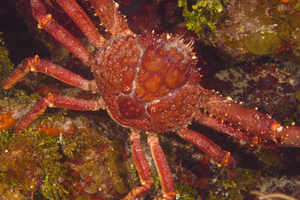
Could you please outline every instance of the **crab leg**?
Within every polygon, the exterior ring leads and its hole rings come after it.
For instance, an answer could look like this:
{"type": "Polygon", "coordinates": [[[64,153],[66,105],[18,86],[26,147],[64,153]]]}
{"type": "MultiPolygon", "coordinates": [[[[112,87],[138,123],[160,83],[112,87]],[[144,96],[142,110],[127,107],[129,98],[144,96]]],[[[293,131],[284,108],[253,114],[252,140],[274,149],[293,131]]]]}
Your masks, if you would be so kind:
{"type": "Polygon", "coordinates": [[[89,18],[83,10],[77,3],[75,0],[58,0],[56,1],[63,9],[72,19],[84,34],[87,38],[91,44],[98,48],[100,48],[103,44],[105,40],[99,33],[89,18]]]}
{"type": "Polygon", "coordinates": [[[140,142],[140,138],[139,131],[133,130],[132,131],[130,137],[130,138],[132,142],[132,152],[134,160],[140,179],[142,186],[138,186],[133,189],[123,200],[129,200],[144,197],[149,191],[153,182],[152,177],[152,173],[150,168],[148,164],[144,153],[140,142]]]}
{"type": "Polygon", "coordinates": [[[230,152],[225,151],[220,148],[220,147],[210,140],[197,132],[190,129],[181,129],[176,132],[180,137],[181,137],[194,145],[198,148],[203,151],[208,155],[215,160],[218,165],[222,165],[226,167],[227,171],[227,175],[229,179],[234,179],[236,175],[235,170],[235,162],[234,158],[230,156],[230,152]]]}
{"type": "Polygon", "coordinates": [[[22,62],[14,71],[11,75],[11,76],[4,80],[2,85],[4,90],[5,89],[9,89],[10,88],[31,71],[41,72],[45,74],[49,75],[62,81],[71,85],[90,91],[96,91],[97,87],[95,81],[89,81],[74,73],[50,62],[39,58],[40,57],[36,56],[33,58],[28,58],[22,61],[22,62]]]}
{"type": "Polygon", "coordinates": [[[44,97],[36,102],[32,107],[30,111],[24,116],[22,120],[18,122],[14,129],[17,133],[21,132],[31,123],[35,120],[42,114],[43,114],[48,106],[51,107],[57,107],[69,109],[73,110],[90,111],[95,111],[100,109],[104,109],[105,105],[103,101],[103,100],[96,101],[92,101],[73,98],[59,95],[54,95],[50,93],[45,97],[44,97]]]}
{"type": "Polygon", "coordinates": [[[282,131],[276,133],[276,138],[278,138],[281,142],[281,143],[289,146],[300,147],[300,127],[296,126],[293,123],[292,126],[288,127],[289,126],[285,127],[282,131]]]}
{"type": "Polygon", "coordinates": [[[106,27],[106,31],[110,31],[109,32],[114,35],[117,34],[132,34],[131,30],[128,27],[126,18],[120,13],[118,9],[119,7],[118,3],[114,3],[112,0],[88,0],[92,5],[95,10],[96,13],[99,17],[102,24],[106,27]]]}
{"type": "Polygon", "coordinates": [[[248,143],[253,143],[253,144],[257,143],[257,140],[245,132],[241,130],[237,130],[237,128],[230,126],[215,117],[213,117],[208,114],[199,112],[195,118],[193,119],[198,123],[207,126],[219,131],[227,134],[238,139],[248,143]]]}
{"type": "Polygon", "coordinates": [[[43,29],[45,30],[55,38],[62,44],[80,60],[86,65],[92,67],[94,63],[94,59],[93,58],[88,52],[82,44],[70,33],[59,24],[52,18],[51,14],[46,15],[46,10],[44,6],[40,1],[41,0],[31,0],[32,13],[34,17],[38,22],[38,28],[43,29]]]}
{"type": "MultiPolygon", "coordinates": [[[[245,107],[238,103],[233,102],[229,97],[225,98],[213,91],[209,90],[205,90],[201,96],[201,107],[204,108],[204,112],[208,112],[211,117],[215,117],[220,119],[222,123],[226,121],[229,125],[234,125],[237,129],[225,128],[227,133],[235,134],[232,132],[242,130],[247,134],[251,134],[255,137],[252,139],[265,141],[266,140],[272,140],[277,143],[277,139],[281,140],[285,145],[294,146],[300,146],[300,128],[295,126],[284,128],[277,122],[268,115],[263,114],[254,109],[249,109],[245,107]]],[[[202,116],[198,115],[194,120],[209,126],[213,128],[217,128],[217,125],[206,123],[201,120],[202,116]]]]}
{"type": "Polygon", "coordinates": [[[170,168],[164,153],[159,143],[159,141],[156,133],[150,133],[152,132],[148,133],[148,143],[150,146],[153,158],[154,158],[155,164],[159,175],[163,193],[162,195],[162,199],[174,199],[177,192],[176,188],[175,190],[175,185],[174,180],[172,176],[170,168]]]}

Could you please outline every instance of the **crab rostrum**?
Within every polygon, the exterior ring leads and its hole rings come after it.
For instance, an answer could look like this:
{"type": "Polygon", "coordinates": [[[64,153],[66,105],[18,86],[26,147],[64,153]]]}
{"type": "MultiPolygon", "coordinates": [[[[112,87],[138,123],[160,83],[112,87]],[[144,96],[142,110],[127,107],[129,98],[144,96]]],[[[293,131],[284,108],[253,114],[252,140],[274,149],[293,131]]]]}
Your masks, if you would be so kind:
{"type": "Polygon", "coordinates": [[[112,35],[109,40],[104,39],[99,33],[89,18],[75,0],[57,0],[57,2],[79,27],[91,44],[95,46],[98,50],[94,57],[66,30],[55,21],[50,14],[46,15],[46,9],[39,0],[31,0],[32,14],[38,22],[38,27],[45,30],[61,43],[86,65],[90,67],[95,79],[91,81],[58,66],[37,56],[25,59],[11,75],[3,83],[3,89],[9,89],[22,78],[31,71],[41,72],[56,78],[66,83],[101,95],[100,99],[96,101],[83,100],[64,96],[51,94],[39,100],[15,127],[15,132],[21,132],[45,111],[47,107],[58,107],[76,110],[93,110],[106,109],[110,116],[118,123],[131,129],[132,153],[140,179],[142,185],[134,188],[124,199],[134,199],[145,196],[151,188],[152,182],[151,171],[144,154],[140,142],[139,131],[148,131],[148,140],[159,176],[162,187],[162,199],[174,199],[176,194],[175,184],[165,156],[159,144],[157,133],[174,132],[208,154],[219,164],[225,166],[229,178],[235,178],[235,161],[229,152],[224,151],[210,140],[202,135],[187,128],[193,120],[242,140],[253,143],[257,143],[269,140],[288,146],[300,146],[299,136],[300,128],[296,126],[283,127],[268,115],[262,114],[255,110],[248,109],[238,103],[232,102],[231,98],[223,97],[216,92],[202,88],[199,84],[200,75],[196,66],[197,58],[193,52],[192,43],[184,44],[181,37],[165,34],[160,36],[153,34],[136,35],[129,29],[125,17],[118,11],[118,4],[110,0],[89,0],[102,23],[112,35]]]}

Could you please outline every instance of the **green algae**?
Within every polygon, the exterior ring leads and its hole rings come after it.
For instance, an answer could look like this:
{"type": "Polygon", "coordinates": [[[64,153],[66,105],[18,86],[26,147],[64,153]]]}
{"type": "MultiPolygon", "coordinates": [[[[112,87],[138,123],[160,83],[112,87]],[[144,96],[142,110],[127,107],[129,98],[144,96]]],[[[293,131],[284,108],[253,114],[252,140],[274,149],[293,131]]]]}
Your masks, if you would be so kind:
{"type": "MultiPolygon", "coordinates": [[[[57,137],[42,134],[29,128],[22,133],[16,135],[6,130],[1,132],[0,142],[2,144],[0,151],[1,152],[0,159],[5,162],[1,162],[2,169],[0,181],[9,185],[10,189],[12,186],[16,192],[20,191],[27,192],[38,190],[43,194],[46,199],[57,199],[62,198],[69,192],[58,183],[58,177],[64,177],[66,171],[62,163],[58,162],[62,157],[57,137]],[[37,183],[41,181],[43,183],[38,187],[37,183]],[[3,165],[7,165],[6,169],[3,171],[3,165]]],[[[1,195],[8,195],[7,191],[6,193],[1,195]]]]}
{"type": "Polygon", "coordinates": [[[251,35],[245,34],[244,37],[244,43],[246,47],[252,54],[257,55],[261,55],[272,54],[277,52],[277,50],[281,44],[281,41],[279,37],[274,33],[264,34],[264,35],[258,32],[257,34],[251,35]]]}
{"type": "MultiPolygon", "coordinates": [[[[103,132],[99,131],[99,127],[92,126],[93,131],[86,127],[84,127],[74,130],[70,139],[70,133],[66,133],[61,127],[67,128],[69,124],[77,124],[71,119],[66,117],[67,112],[62,109],[57,109],[58,112],[43,114],[23,132],[19,134],[15,134],[12,130],[4,130],[0,132],[0,187],[1,185],[0,195],[8,199],[14,196],[18,199],[27,199],[29,195],[28,192],[34,192],[37,199],[66,199],[73,195],[78,193],[78,189],[73,186],[77,181],[84,181],[70,176],[70,171],[74,174],[83,173],[96,176],[92,177],[93,183],[90,185],[83,185],[87,194],[99,193],[98,189],[106,185],[102,193],[109,196],[109,193],[114,193],[125,194],[129,191],[124,178],[127,174],[127,167],[121,158],[123,149],[118,140],[114,139],[109,140],[103,132]],[[65,161],[82,163],[84,164],[76,166],[82,170],[74,171],[65,161]],[[94,152],[93,156],[88,160],[89,152],[94,152]],[[58,127],[60,132],[58,136],[54,131],[58,127]],[[47,135],[41,131],[48,128],[47,135]],[[90,165],[93,163],[96,163],[91,169],[90,165]],[[70,184],[73,180],[74,184],[70,184]]],[[[6,98],[0,98],[0,106],[4,112],[8,112],[19,113],[19,110],[25,110],[23,114],[19,114],[18,118],[28,111],[27,106],[34,103],[41,97],[35,92],[29,94],[24,90],[13,87],[10,91],[6,98]]],[[[0,46],[1,61],[0,77],[1,81],[11,73],[13,67],[8,57],[8,51],[5,46],[0,46]]],[[[113,135],[108,129],[105,134],[110,134],[113,139],[113,135]]],[[[81,121],[88,121],[84,117],[81,121]]],[[[110,127],[109,123],[104,127],[110,127]]],[[[41,82],[44,80],[37,80],[36,81],[41,82]]],[[[114,128],[117,125],[113,123],[114,128]]]]}
{"type": "Polygon", "coordinates": [[[9,52],[2,38],[0,38],[0,79],[1,81],[5,78],[11,73],[13,69],[13,65],[10,60],[8,56],[9,56],[9,52]]]}
{"type": "Polygon", "coordinates": [[[221,12],[223,11],[222,1],[218,0],[198,0],[195,5],[190,6],[189,4],[188,6],[187,0],[178,0],[178,5],[179,7],[183,7],[183,15],[187,21],[186,26],[189,30],[193,30],[197,34],[203,39],[205,39],[206,38],[203,32],[203,28],[207,27],[212,31],[213,31],[216,36],[220,36],[220,34],[216,29],[216,25],[221,16],[221,12]]]}
{"type": "Polygon", "coordinates": [[[196,189],[192,187],[188,186],[188,184],[185,184],[181,181],[176,183],[176,188],[178,192],[176,196],[181,199],[184,200],[190,200],[195,199],[195,196],[199,194],[198,193],[196,189]]]}
{"type": "Polygon", "coordinates": [[[298,3],[297,3],[295,7],[297,11],[300,11],[300,2],[298,3]]]}
{"type": "Polygon", "coordinates": [[[235,179],[234,182],[230,181],[232,186],[230,188],[228,192],[229,198],[229,199],[233,199],[242,200],[243,198],[244,197],[240,194],[246,193],[251,190],[253,190],[256,186],[259,178],[261,174],[261,171],[259,170],[254,171],[250,169],[244,168],[246,169],[240,168],[242,167],[237,167],[236,171],[238,175],[238,178],[235,179]]]}
{"type": "Polygon", "coordinates": [[[279,165],[281,160],[280,157],[280,155],[271,149],[266,149],[264,150],[263,150],[260,156],[260,160],[263,162],[265,167],[268,168],[275,167],[279,165]]]}
{"type": "MultiPolygon", "coordinates": [[[[9,185],[11,191],[13,186],[16,193],[21,192],[35,191],[36,193],[41,195],[46,199],[66,199],[73,195],[78,193],[78,188],[73,188],[71,182],[81,181],[70,177],[70,171],[77,174],[84,179],[88,177],[93,181],[90,185],[82,186],[87,194],[99,194],[99,188],[102,188],[103,192],[112,191],[105,195],[116,192],[120,194],[126,194],[129,192],[128,187],[124,179],[128,173],[127,167],[121,158],[123,147],[117,139],[108,140],[103,132],[92,128],[81,128],[77,130],[75,136],[71,137],[67,137],[66,133],[62,132],[59,137],[43,133],[40,131],[33,131],[39,123],[35,123],[22,133],[16,135],[11,131],[4,129],[0,135],[1,152],[0,159],[1,163],[0,168],[1,177],[0,178],[0,183],[9,185]],[[65,161],[78,163],[82,164],[76,164],[79,170],[72,170],[65,161]]],[[[44,123],[52,123],[53,128],[58,125],[43,118],[44,123]]],[[[87,120],[83,118],[79,121],[87,120]]]]}

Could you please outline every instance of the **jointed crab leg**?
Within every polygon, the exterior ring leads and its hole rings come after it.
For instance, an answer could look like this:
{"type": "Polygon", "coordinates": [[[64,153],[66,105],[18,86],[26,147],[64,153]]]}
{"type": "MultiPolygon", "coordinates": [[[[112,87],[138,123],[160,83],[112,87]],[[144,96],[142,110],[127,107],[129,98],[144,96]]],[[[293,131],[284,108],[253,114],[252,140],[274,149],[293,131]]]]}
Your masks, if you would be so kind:
{"type": "Polygon", "coordinates": [[[175,185],[170,168],[164,153],[159,143],[159,141],[156,133],[154,133],[150,132],[149,134],[148,132],[148,143],[150,146],[152,154],[152,156],[155,162],[156,168],[158,172],[160,179],[161,184],[163,193],[162,196],[164,197],[161,199],[174,199],[177,192],[176,188],[175,190],[175,185]]]}
{"type": "Polygon", "coordinates": [[[123,200],[130,200],[143,197],[150,191],[152,183],[153,183],[151,170],[148,164],[144,153],[140,142],[140,134],[139,136],[140,131],[132,130],[130,137],[130,138],[132,142],[132,152],[134,160],[140,179],[142,186],[135,187],[123,200]]]}
{"type": "MultiPolygon", "coordinates": [[[[152,183],[153,183],[151,170],[148,164],[143,151],[142,147],[140,143],[140,138],[139,131],[132,130],[130,137],[132,144],[132,152],[136,167],[137,168],[142,185],[135,188],[122,200],[129,200],[143,197],[148,193],[151,188],[152,183]]],[[[167,160],[158,140],[157,134],[150,132],[148,135],[148,143],[150,146],[153,158],[155,162],[155,165],[159,175],[163,193],[158,199],[174,199],[177,192],[175,188],[175,184],[167,160]]]]}
{"type": "Polygon", "coordinates": [[[89,18],[83,10],[77,3],[75,0],[58,0],[56,1],[63,9],[72,19],[84,34],[87,38],[91,44],[98,48],[100,48],[103,44],[105,40],[99,33],[89,18]]]}
{"type": "MultiPolygon", "coordinates": [[[[249,109],[245,107],[238,103],[232,102],[231,98],[225,98],[213,91],[209,90],[205,90],[201,96],[201,107],[207,112],[213,117],[219,118],[221,121],[218,125],[222,128],[219,128],[217,123],[206,123],[202,120],[203,116],[202,117],[200,113],[194,120],[198,122],[216,129],[223,129],[223,131],[229,134],[234,134],[234,131],[238,131],[241,130],[247,134],[251,134],[256,141],[272,140],[276,143],[278,138],[283,144],[291,146],[300,146],[300,128],[295,126],[288,127],[284,128],[277,122],[268,115],[263,114],[254,109],[249,109]],[[220,124],[225,122],[236,127],[236,129],[226,128],[220,124]]],[[[247,135],[243,138],[247,139],[247,135]]]]}
{"type": "Polygon", "coordinates": [[[113,35],[122,33],[125,34],[132,34],[131,30],[128,27],[126,18],[120,13],[118,7],[120,6],[116,3],[115,3],[111,0],[88,0],[92,5],[94,8],[96,13],[99,17],[101,21],[102,24],[106,27],[106,31],[110,31],[113,35]]]}
{"type": "Polygon", "coordinates": [[[276,121],[269,116],[262,114],[255,110],[247,108],[237,103],[233,102],[230,97],[225,98],[215,92],[210,90],[206,90],[201,97],[201,106],[213,116],[220,118],[233,124],[241,127],[250,133],[257,135],[261,135],[261,136],[269,139],[272,137],[272,133],[276,131],[280,126],[276,121]]]}
{"type": "Polygon", "coordinates": [[[217,162],[217,164],[225,166],[227,169],[227,175],[230,179],[234,179],[236,174],[235,173],[235,162],[234,158],[230,156],[230,153],[223,150],[220,147],[210,140],[197,132],[190,129],[181,129],[176,132],[177,134],[203,151],[217,162]]]}
{"type": "Polygon", "coordinates": [[[296,127],[293,123],[293,125],[289,127],[285,127],[282,131],[278,132],[277,132],[276,136],[281,142],[282,143],[286,145],[291,146],[300,147],[300,129],[297,125],[296,127]]]}
{"type": "Polygon", "coordinates": [[[227,134],[238,139],[248,143],[253,143],[253,144],[257,143],[257,140],[254,139],[253,136],[251,136],[245,132],[241,130],[237,130],[237,128],[236,127],[228,126],[228,124],[224,123],[219,119],[215,117],[211,117],[210,114],[204,113],[199,112],[195,118],[194,120],[198,123],[212,128],[219,131],[227,134]]]}
{"type": "Polygon", "coordinates": [[[38,22],[38,27],[45,30],[55,38],[62,44],[79,59],[86,65],[92,67],[94,63],[94,59],[93,58],[81,43],[70,33],[54,20],[50,14],[46,16],[46,10],[44,6],[40,1],[41,0],[31,0],[32,13],[34,17],[38,22]]]}
{"type": "Polygon", "coordinates": [[[22,62],[7,79],[5,79],[3,83],[3,87],[4,89],[8,89],[10,88],[22,78],[27,75],[30,71],[42,72],[43,73],[51,76],[71,85],[90,91],[96,91],[96,85],[95,81],[91,81],[87,80],[76,74],[70,71],[52,63],[48,61],[41,59],[40,60],[38,56],[33,57],[35,58],[28,58],[22,61],[22,62]]]}
{"type": "Polygon", "coordinates": [[[15,130],[18,134],[18,132],[22,132],[25,128],[42,114],[43,114],[48,106],[51,107],[57,107],[69,109],[73,110],[90,111],[94,111],[105,108],[105,105],[102,99],[98,101],[92,101],[73,98],[59,95],[54,95],[50,93],[45,97],[44,97],[36,102],[32,107],[31,109],[15,127],[15,130]]]}

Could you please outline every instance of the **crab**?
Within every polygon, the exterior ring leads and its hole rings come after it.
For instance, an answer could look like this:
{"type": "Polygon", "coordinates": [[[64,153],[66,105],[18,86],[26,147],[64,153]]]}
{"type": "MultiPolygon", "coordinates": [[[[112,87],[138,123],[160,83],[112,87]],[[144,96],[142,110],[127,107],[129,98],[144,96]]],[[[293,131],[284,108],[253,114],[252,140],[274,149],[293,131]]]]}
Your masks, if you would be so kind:
{"type": "Polygon", "coordinates": [[[46,15],[46,10],[40,0],[31,0],[32,14],[38,22],[38,28],[45,30],[61,43],[81,61],[90,68],[94,75],[94,80],[87,80],[76,74],[46,60],[41,59],[37,56],[25,59],[3,83],[2,87],[6,90],[10,88],[29,73],[34,71],[43,73],[64,82],[87,91],[102,95],[98,100],[84,100],[50,93],[36,102],[31,109],[14,127],[14,132],[19,133],[45,112],[47,107],[57,107],[76,110],[95,111],[104,108],[115,122],[130,129],[130,139],[132,143],[132,154],[141,184],[130,191],[124,199],[134,199],[144,197],[150,190],[153,182],[151,170],[148,164],[140,142],[140,131],[147,131],[148,140],[159,176],[162,188],[162,195],[158,199],[174,199],[176,194],[175,183],[166,158],[160,145],[157,134],[161,133],[174,132],[203,151],[218,163],[226,168],[228,177],[234,180],[236,162],[229,152],[223,150],[209,139],[197,132],[188,128],[192,121],[205,125],[249,143],[258,143],[271,140],[282,145],[293,146],[300,146],[299,134],[300,128],[296,126],[286,127],[282,126],[268,115],[262,114],[256,110],[249,109],[238,103],[232,101],[230,97],[223,97],[217,92],[205,89],[199,85],[200,73],[196,67],[197,57],[193,51],[193,42],[185,44],[181,36],[173,36],[168,34],[158,35],[153,33],[138,35],[129,30],[125,17],[118,10],[119,5],[111,0],[89,0],[107,31],[111,33],[111,37],[107,40],[101,36],[89,18],[75,0],[57,0],[57,2],[78,26],[90,43],[98,49],[95,55],[91,55],[79,41],[53,19],[50,14],[46,15]]]}

